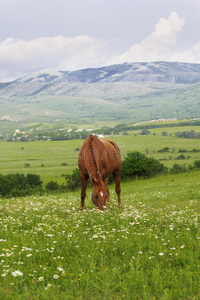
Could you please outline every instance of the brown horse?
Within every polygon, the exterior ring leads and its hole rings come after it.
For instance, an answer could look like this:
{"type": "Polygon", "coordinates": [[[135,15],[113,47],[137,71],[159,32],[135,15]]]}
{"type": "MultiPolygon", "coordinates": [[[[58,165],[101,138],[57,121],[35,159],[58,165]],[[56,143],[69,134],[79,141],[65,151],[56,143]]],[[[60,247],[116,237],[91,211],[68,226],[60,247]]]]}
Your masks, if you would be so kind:
{"type": "Polygon", "coordinates": [[[102,210],[106,207],[106,202],[110,203],[109,202],[109,193],[107,185],[108,180],[107,176],[110,174],[113,174],[115,181],[116,188],[115,188],[118,198],[118,204],[121,208],[120,195],[120,180],[121,164],[120,151],[116,143],[110,140],[105,139],[101,140],[91,134],[84,142],[80,150],[78,164],[80,171],[80,175],[82,184],[81,199],[81,204],[80,209],[84,209],[84,202],[86,194],[87,182],[89,177],[92,184],[92,201],[96,207],[102,210]]]}

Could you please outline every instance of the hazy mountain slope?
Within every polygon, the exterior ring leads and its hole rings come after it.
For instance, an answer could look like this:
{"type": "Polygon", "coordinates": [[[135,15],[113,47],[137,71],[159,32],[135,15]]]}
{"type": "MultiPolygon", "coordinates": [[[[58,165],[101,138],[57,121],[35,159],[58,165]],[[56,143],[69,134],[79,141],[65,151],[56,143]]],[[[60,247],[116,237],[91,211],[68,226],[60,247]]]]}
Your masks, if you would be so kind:
{"type": "Polygon", "coordinates": [[[200,82],[200,64],[193,64],[170,62],[155,62],[153,63],[126,63],[117,65],[113,65],[100,68],[85,69],[71,72],[58,71],[54,71],[46,73],[38,73],[31,75],[29,75],[21,79],[17,80],[17,82],[60,82],[64,81],[75,82],[91,83],[98,82],[121,82],[119,81],[128,82],[126,81],[135,82],[161,82],[180,83],[187,84],[200,82]]]}
{"type": "Polygon", "coordinates": [[[23,123],[36,122],[57,122],[61,123],[68,122],[93,122],[96,120],[111,121],[139,121],[160,118],[178,118],[199,117],[200,113],[200,64],[195,64],[160,62],[153,63],[135,63],[109,66],[100,68],[80,70],[72,72],[56,71],[41,72],[28,75],[13,82],[0,84],[0,116],[1,124],[6,121],[23,123]]]}

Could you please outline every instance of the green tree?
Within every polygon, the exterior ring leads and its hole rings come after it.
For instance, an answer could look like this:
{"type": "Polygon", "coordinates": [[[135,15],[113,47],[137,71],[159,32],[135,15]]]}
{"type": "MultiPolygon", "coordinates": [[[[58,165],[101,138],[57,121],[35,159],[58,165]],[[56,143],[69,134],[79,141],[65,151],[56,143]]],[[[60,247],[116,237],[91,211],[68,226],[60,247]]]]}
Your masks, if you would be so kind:
{"type": "Polygon", "coordinates": [[[9,194],[9,193],[12,188],[12,184],[9,178],[7,178],[1,174],[0,175],[0,195],[4,197],[9,194]]]}
{"type": "Polygon", "coordinates": [[[42,186],[42,182],[40,178],[40,175],[34,174],[27,174],[27,179],[26,177],[27,184],[31,187],[40,187],[42,186]]]}
{"type": "Polygon", "coordinates": [[[167,168],[162,164],[160,162],[153,158],[149,158],[145,155],[139,152],[129,152],[125,158],[122,163],[122,170],[121,175],[122,179],[131,178],[135,178],[139,177],[148,178],[154,176],[158,174],[165,173],[167,172],[167,168]]]}
{"type": "Polygon", "coordinates": [[[168,135],[166,131],[163,131],[162,134],[162,136],[167,136],[168,135]]]}
{"type": "Polygon", "coordinates": [[[149,135],[150,133],[150,131],[146,129],[143,129],[141,133],[141,135],[149,135]]]}

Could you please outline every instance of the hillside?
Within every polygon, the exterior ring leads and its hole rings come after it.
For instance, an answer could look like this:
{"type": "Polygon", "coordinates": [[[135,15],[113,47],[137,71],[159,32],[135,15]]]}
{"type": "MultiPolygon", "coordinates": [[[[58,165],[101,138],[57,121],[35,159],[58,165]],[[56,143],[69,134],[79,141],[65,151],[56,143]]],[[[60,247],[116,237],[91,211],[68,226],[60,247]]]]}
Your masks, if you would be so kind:
{"type": "Polygon", "coordinates": [[[63,71],[50,71],[31,74],[12,82],[0,84],[0,121],[1,128],[5,128],[15,121],[21,125],[37,122],[48,123],[93,123],[97,120],[107,122],[111,121],[124,122],[134,122],[154,119],[159,118],[186,118],[199,117],[200,113],[200,64],[195,64],[164,62],[155,62],[153,63],[128,63],[117,65],[108,66],[100,68],[79,70],[71,72],[63,71]]]}

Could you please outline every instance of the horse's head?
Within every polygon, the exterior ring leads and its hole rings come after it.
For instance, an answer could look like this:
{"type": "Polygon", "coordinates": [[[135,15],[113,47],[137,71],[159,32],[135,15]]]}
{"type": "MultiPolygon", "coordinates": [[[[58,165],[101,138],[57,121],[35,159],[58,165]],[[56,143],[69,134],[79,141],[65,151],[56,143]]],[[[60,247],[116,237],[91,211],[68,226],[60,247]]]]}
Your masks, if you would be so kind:
{"type": "Polygon", "coordinates": [[[96,208],[97,208],[103,211],[106,207],[106,200],[109,199],[109,194],[107,185],[108,181],[108,177],[104,182],[101,180],[97,180],[94,178],[93,177],[92,184],[93,188],[92,189],[92,202],[95,204],[96,208]]]}

